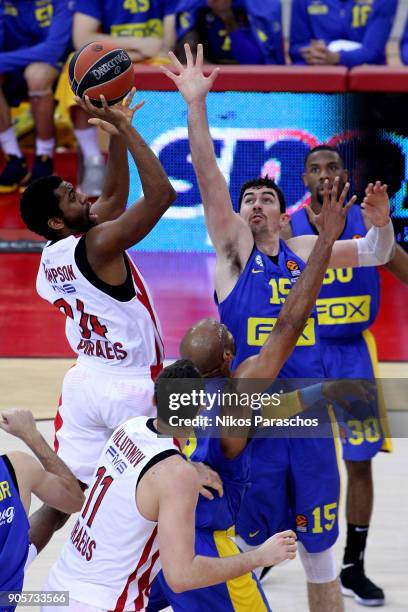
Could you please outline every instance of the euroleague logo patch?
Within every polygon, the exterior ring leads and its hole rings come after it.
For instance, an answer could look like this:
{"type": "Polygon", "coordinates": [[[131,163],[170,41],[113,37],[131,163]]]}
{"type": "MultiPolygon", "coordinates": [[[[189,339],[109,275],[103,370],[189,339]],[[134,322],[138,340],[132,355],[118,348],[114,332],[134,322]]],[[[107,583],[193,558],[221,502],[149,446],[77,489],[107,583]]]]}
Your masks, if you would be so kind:
{"type": "Polygon", "coordinates": [[[293,277],[298,276],[301,274],[298,263],[296,261],[292,260],[287,260],[286,263],[287,268],[290,272],[293,277]]]}
{"type": "Polygon", "coordinates": [[[308,522],[307,518],[305,515],[301,514],[297,514],[296,517],[295,521],[296,525],[296,530],[302,532],[307,532],[308,522]]]}

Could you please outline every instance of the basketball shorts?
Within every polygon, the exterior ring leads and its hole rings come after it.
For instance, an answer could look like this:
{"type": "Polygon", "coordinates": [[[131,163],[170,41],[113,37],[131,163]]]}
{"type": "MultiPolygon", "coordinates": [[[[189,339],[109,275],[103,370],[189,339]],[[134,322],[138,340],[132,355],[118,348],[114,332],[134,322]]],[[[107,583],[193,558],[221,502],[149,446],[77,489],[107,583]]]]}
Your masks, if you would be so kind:
{"type": "Polygon", "coordinates": [[[366,405],[360,412],[356,404],[356,414],[342,412],[339,419],[344,434],[342,438],[343,448],[343,459],[353,461],[362,461],[371,459],[381,450],[390,452],[392,448],[388,422],[383,395],[378,377],[378,363],[375,339],[372,333],[367,330],[361,334],[341,341],[321,338],[321,350],[326,378],[344,378],[367,379],[377,384],[377,392],[375,400],[368,407],[368,411],[366,405]]]}
{"type": "Polygon", "coordinates": [[[107,368],[100,368],[79,362],[68,371],[64,378],[60,403],[54,424],[55,428],[54,450],[81,482],[88,484],[91,478],[98,459],[107,441],[115,429],[125,421],[136,416],[156,416],[156,410],[152,403],[154,387],[149,371],[144,369],[139,372],[108,371],[107,368]]]}
{"type": "MultiPolygon", "coordinates": [[[[267,438],[252,440],[251,485],[244,497],[236,526],[236,532],[251,546],[259,545],[276,533],[292,528],[309,553],[323,552],[334,544],[338,536],[338,515],[340,495],[340,474],[339,470],[340,444],[336,430],[335,435],[329,438],[267,438]]],[[[332,428],[337,429],[336,423],[332,428]]]]}
{"type": "MultiPolygon", "coordinates": [[[[147,612],[155,612],[169,606],[176,612],[266,612],[271,610],[259,581],[252,572],[246,574],[230,581],[209,587],[197,589],[180,593],[174,593],[167,584],[161,570],[152,586],[147,612]]],[[[227,531],[216,531],[196,530],[196,536],[195,547],[196,553],[214,558],[230,556],[240,554],[240,550],[232,539],[228,536],[227,531]]]]}

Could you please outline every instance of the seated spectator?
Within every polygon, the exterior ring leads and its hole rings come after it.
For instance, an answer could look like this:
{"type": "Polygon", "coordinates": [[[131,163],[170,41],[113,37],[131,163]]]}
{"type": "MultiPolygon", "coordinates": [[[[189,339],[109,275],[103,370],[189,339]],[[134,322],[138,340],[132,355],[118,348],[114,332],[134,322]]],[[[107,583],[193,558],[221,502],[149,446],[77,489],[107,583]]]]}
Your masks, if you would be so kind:
{"type": "Polygon", "coordinates": [[[364,64],[386,64],[385,48],[392,27],[398,0],[321,0],[293,0],[290,33],[290,55],[293,63],[315,65],[340,65],[352,67],[364,64]]]}
{"type": "Polygon", "coordinates": [[[401,37],[400,42],[400,49],[401,61],[406,65],[408,65],[408,19],[407,19],[404,30],[401,37]]]}
{"type": "MultiPolygon", "coordinates": [[[[168,51],[174,48],[175,38],[175,8],[177,0],[125,0],[121,3],[117,0],[76,0],[73,29],[73,41],[76,49],[95,40],[111,41],[117,45],[117,38],[120,37],[120,47],[126,50],[134,62],[143,62],[154,63],[154,57],[167,56],[168,51]]],[[[63,75],[57,91],[57,96],[63,109],[69,110],[74,127],[74,132],[81,152],[78,181],[80,191],[90,196],[100,196],[104,178],[104,161],[98,142],[96,129],[88,125],[88,116],[80,107],[76,106],[72,93],[69,87],[67,75],[63,75]]],[[[167,57],[161,59],[160,63],[167,62],[167,57]]]]}
{"type": "Polygon", "coordinates": [[[86,44],[95,40],[102,40],[116,42],[119,36],[121,48],[126,50],[134,62],[148,60],[157,56],[167,55],[168,51],[173,49],[175,41],[174,25],[177,0],[126,0],[122,3],[117,0],[76,0],[73,35],[74,44],[77,49],[86,44]]]}
{"type": "Polygon", "coordinates": [[[188,42],[194,50],[198,43],[202,43],[204,47],[204,54],[207,62],[216,63],[243,64],[285,64],[283,45],[281,11],[281,4],[280,0],[216,0],[180,0],[177,8],[176,25],[178,42],[177,47],[177,53],[180,58],[184,58],[183,44],[188,42]]]}
{"type": "Polygon", "coordinates": [[[0,144],[6,156],[6,164],[0,176],[0,193],[11,193],[20,186],[24,187],[32,180],[53,173],[53,154],[55,143],[53,114],[54,110],[53,86],[66,59],[71,45],[72,15],[69,0],[51,0],[40,3],[34,0],[0,2],[0,144]],[[17,106],[28,96],[36,130],[36,152],[33,167],[30,173],[11,124],[10,106],[17,106]]]}

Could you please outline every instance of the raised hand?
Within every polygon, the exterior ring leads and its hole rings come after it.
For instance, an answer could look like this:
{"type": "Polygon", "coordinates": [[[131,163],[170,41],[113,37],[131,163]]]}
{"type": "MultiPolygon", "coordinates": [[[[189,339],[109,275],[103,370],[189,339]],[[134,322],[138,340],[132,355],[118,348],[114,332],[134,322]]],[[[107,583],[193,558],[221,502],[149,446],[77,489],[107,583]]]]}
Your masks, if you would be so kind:
{"type": "Polygon", "coordinates": [[[102,107],[96,107],[86,95],[83,100],[78,97],[75,98],[77,104],[92,116],[87,122],[99,127],[111,135],[118,135],[120,131],[132,123],[133,115],[144,105],[144,100],[132,107],[130,106],[136,92],[136,88],[132,88],[128,95],[119,103],[112,106],[108,105],[104,96],[100,95],[102,107]]]}
{"type": "Polygon", "coordinates": [[[32,414],[28,409],[11,409],[5,410],[0,413],[0,428],[10,434],[20,438],[25,441],[29,440],[37,431],[36,424],[32,414]]]}
{"type": "Polygon", "coordinates": [[[291,530],[287,530],[276,534],[267,540],[257,549],[257,553],[260,555],[259,566],[261,567],[278,565],[277,564],[286,560],[290,560],[296,557],[297,546],[295,533],[291,530]]]}
{"type": "Polygon", "coordinates": [[[364,209],[365,215],[374,226],[382,227],[388,224],[390,211],[389,198],[387,192],[387,185],[377,180],[375,184],[369,183],[365,191],[365,197],[360,207],[364,209]]]}
{"type": "Polygon", "coordinates": [[[324,184],[323,201],[323,205],[319,214],[315,214],[309,205],[305,209],[311,223],[318,229],[319,233],[334,243],[343,231],[348,211],[355,202],[358,197],[354,196],[344,205],[350,186],[349,182],[345,184],[339,197],[338,196],[340,177],[335,177],[331,190],[327,178],[324,184]]]}
{"type": "Polygon", "coordinates": [[[160,66],[161,71],[174,82],[187,103],[188,104],[201,100],[205,100],[206,96],[211,89],[216,78],[219,72],[219,68],[215,68],[207,78],[203,72],[203,47],[201,43],[197,47],[197,55],[195,61],[189,45],[185,43],[184,47],[187,61],[186,67],[177,59],[173,52],[168,52],[173,66],[177,72],[173,72],[164,66],[160,66]]]}

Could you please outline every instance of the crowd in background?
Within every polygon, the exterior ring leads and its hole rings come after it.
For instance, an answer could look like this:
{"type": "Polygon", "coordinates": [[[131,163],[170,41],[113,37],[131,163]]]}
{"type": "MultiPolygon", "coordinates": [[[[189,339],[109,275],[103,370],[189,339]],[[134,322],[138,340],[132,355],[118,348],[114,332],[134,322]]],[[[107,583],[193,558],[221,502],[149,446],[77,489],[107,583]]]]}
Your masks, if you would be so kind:
{"type": "MultiPolygon", "coordinates": [[[[168,50],[174,50],[179,57],[183,57],[183,45],[187,42],[194,48],[198,42],[203,42],[206,62],[228,64],[266,64],[341,65],[351,67],[366,64],[387,64],[386,49],[398,10],[399,0],[292,0],[290,4],[290,23],[288,29],[282,25],[282,0],[24,0],[3,0],[0,4],[0,145],[6,157],[6,164],[0,176],[0,194],[23,189],[34,179],[52,173],[55,144],[54,116],[55,98],[63,106],[73,124],[80,159],[78,182],[82,191],[95,196],[99,195],[103,179],[104,163],[95,128],[89,126],[86,114],[75,103],[69,89],[63,67],[72,51],[96,39],[121,39],[120,46],[128,52],[134,62],[161,64],[166,62],[168,50]],[[11,123],[10,109],[29,99],[36,135],[35,155],[32,169],[28,168],[11,123]]],[[[406,26],[401,28],[400,55],[402,63],[408,64],[408,18],[405,14],[406,26]]]]}

